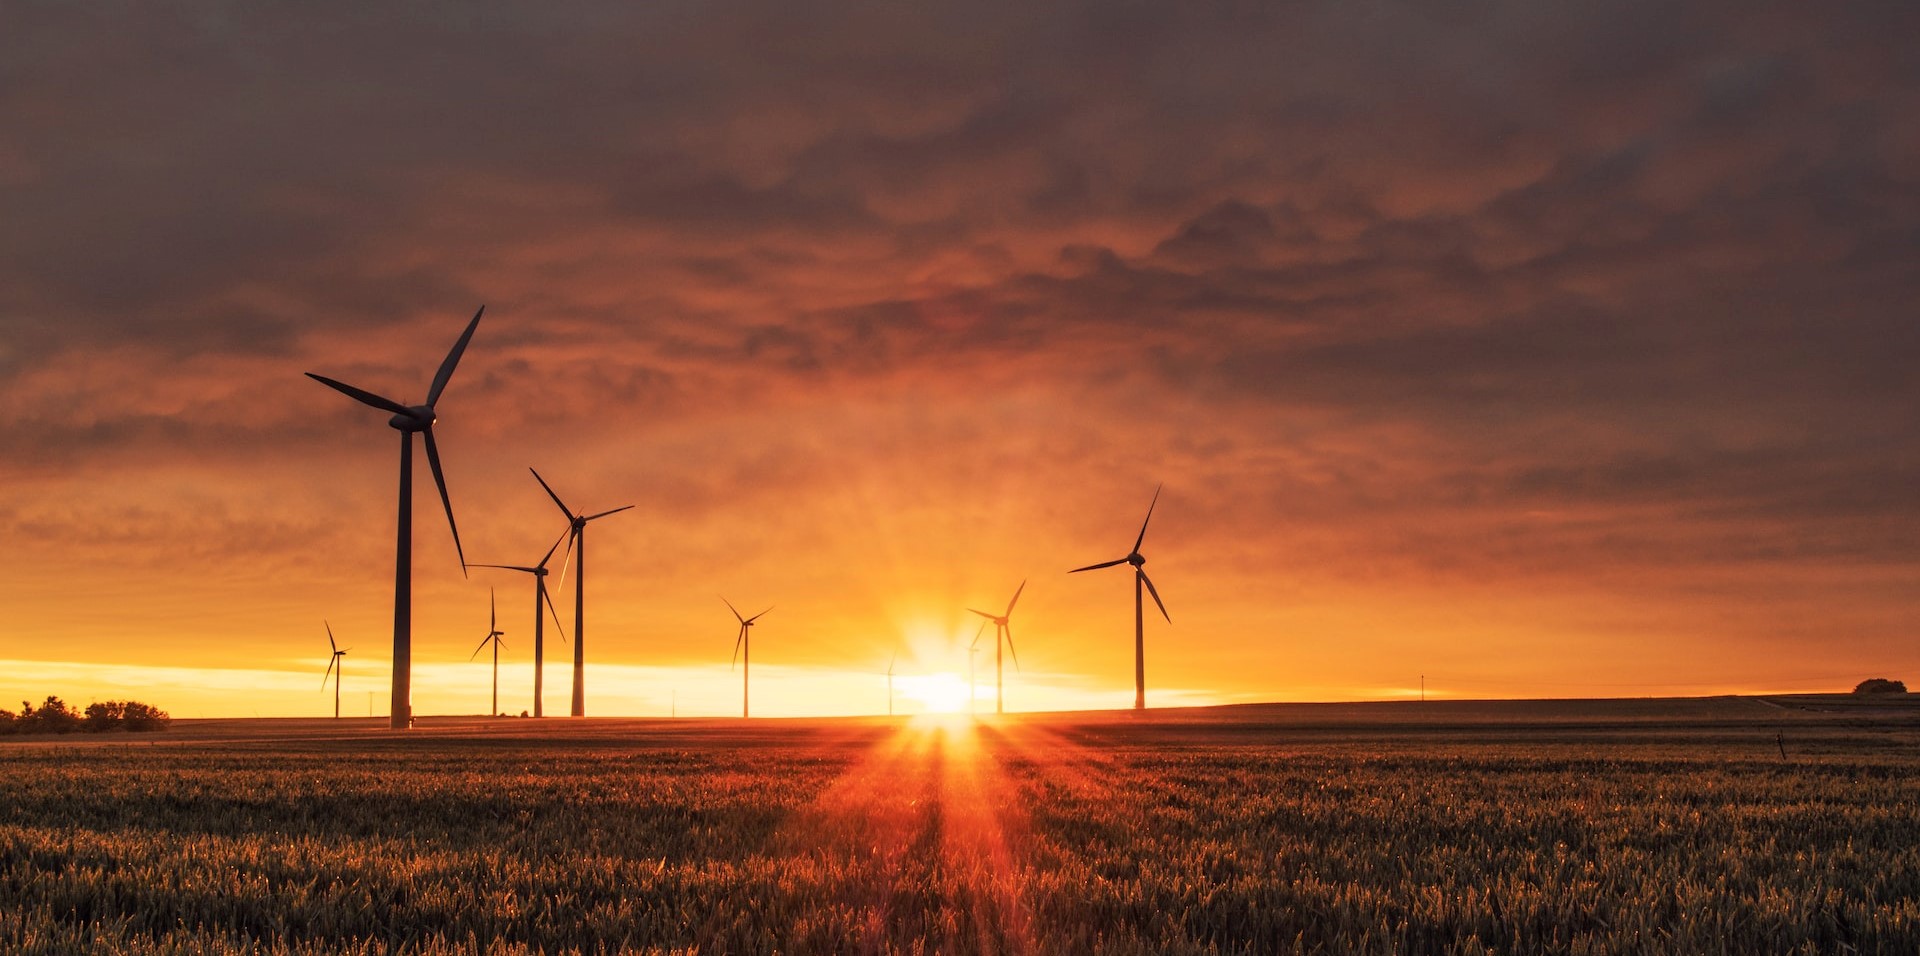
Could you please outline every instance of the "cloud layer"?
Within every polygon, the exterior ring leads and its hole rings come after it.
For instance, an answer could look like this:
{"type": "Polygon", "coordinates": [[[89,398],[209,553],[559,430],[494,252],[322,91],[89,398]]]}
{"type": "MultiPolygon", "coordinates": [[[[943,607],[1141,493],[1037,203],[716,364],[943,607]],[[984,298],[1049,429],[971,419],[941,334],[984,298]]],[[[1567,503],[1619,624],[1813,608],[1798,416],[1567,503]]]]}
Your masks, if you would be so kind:
{"type": "MultiPolygon", "coordinates": [[[[268,8],[245,4],[29,6],[0,40],[0,503],[17,624],[6,651],[65,659],[282,654],[324,613],[379,630],[391,557],[393,437],[377,415],[299,376],[312,369],[412,403],[474,304],[490,312],[442,407],[440,433],[470,555],[530,561],[558,530],[525,466],[536,465],[586,508],[640,505],[594,552],[614,660],[706,660],[728,631],[709,594],[759,592],[789,608],[796,664],[884,654],[914,620],[963,646],[962,609],[1034,576],[1037,667],[1126,684],[1123,584],[1058,574],[1124,545],[1155,482],[1167,482],[1151,565],[1180,622],[1158,664],[1178,685],[1233,693],[1406,683],[1405,664],[1493,680],[1679,683],[1756,656],[1779,662],[1755,683],[1838,669],[1911,666],[1915,605],[1920,268],[1920,66],[1904,50],[1920,15],[1898,4],[1628,4],[1573,8],[1490,2],[1440,10],[1391,3],[874,6],[737,4],[268,8]]],[[[461,579],[421,498],[422,632],[453,649],[480,585],[461,579]]]]}

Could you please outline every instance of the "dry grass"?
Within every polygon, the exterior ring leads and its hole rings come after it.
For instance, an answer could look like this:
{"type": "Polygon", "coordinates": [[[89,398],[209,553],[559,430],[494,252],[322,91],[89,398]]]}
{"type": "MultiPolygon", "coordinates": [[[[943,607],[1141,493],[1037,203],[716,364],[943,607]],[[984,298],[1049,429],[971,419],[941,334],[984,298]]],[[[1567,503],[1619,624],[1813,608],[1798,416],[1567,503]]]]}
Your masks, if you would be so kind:
{"type": "Polygon", "coordinates": [[[436,721],[410,734],[384,734],[365,722],[187,722],[163,741],[5,746],[0,784],[0,951],[38,953],[868,952],[1903,953],[1920,952],[1920,790],[1912,710],[1834,709],[1803,701],[1240,709],[1128,717],[1058,716],[973,725],[881,722],[436,721]]]}

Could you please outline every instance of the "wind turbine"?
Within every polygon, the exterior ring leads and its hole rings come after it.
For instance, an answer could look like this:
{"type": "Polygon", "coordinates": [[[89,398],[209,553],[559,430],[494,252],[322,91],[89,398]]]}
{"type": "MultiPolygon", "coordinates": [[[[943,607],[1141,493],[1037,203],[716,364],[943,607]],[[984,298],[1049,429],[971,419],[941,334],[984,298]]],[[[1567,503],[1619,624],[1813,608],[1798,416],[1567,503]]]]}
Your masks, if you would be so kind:
{"type": "Polygon", "coordinates": [[[543,558],[535,566],[512,566],[488,564],[477,564],[471,566],[518,571],[533,575],[536,583],[535,594],[534,659],[534,697],[533,717],[543,717],[543,695],[544,625],[542,603],[553,616],[557,630],[565,641],[566,636],[544,580],[549,571],[546,565],[562,540],[570,534],[571,530],[563,532],[543,558]]]}
{"type": "Polygon", "coordinates": [[[1114,566],[1125,563],[1133,566],[1135,577],[1135,646],[1136,710],[1145,710],[1144,681],[1144,622],[1142,598],[1142,584],[1151,595],[1167,621],[1171,623],[1170,618],[1155,587],[1144,571],[1145,558],[1139,551],[1160,490],[1158,485],[1146,517],[1135,543],[1129,553],[1121,558],[1074,569],[1069,574],[1114,566]]]}
{"type": "Polygon", "coordinates": [[[741,665],[743,676],[743,719],[749,717],[750,638],[750,629],[758,618],[771,610],[771,606],[751,617],[742,618],[737,610],[722,596],[723,602],[729,607],[740,624],[734,655],[734,662],[741,665]]]}
{"type": "Polygon", "coordinates": [[[349,649],[343,649],[339,648],[331,632],[330,624],[322,620],[326,628],[330,646],[332,653],[327,670],[323,677],[322,690],[330,677],[336,685],[335,704],[335,719],[340,718],[340,680],[343,675],[343,658],[349,649]]]}
{"type": "Polygon", "coordinates": [[[484,312],[484,304],[475,314],[436,372],[424,404],[410,406],[311,372],[306,375],[369,406],[393,413],[388,425],[402,433],[395,577],[394,634],[390,728],[403,730],[411,726],[410,688],[411,666],[412,450],[414,433],[422,433],[428,461],[448,519],[464,575],[466,567],[432,429],[436,419],[435,407],[484,312]]]}
{"type": "Polygon", "coordinates": [[[1001,648],[1003,637],[1007,650],[1011,652],[1018,670],[1017,650],[1014,648],[1011,636],[1009,618],[1013,608],[1024,589],[1024,579],[1003,614],[996,616],[986,612],[968,608],[970,612],[986,618],[974,639],[976,645],[988,623],[992,623],[996,629],[995,663],[996,667],[996,713],[1004,713],[1001,648]]]}
{"type": "MultiPolygon", "coordinates": [[[[630,505],[586,516],[572,511],[534,469],[530,468],[531,472],[569,521],[568,542],[568,558],[577,560],[575,606],[574,654],[570,716],[584,717],[584,578],[585,560],[584,533],[588,522],[635,507],[630,505]]],[[[565,570],[564,561],[562,575],[564,580],[565,570]]]]}
{"type": "Polygon", "coordinates": [[[888,696],[888,713],[890,717],[894,716],[894,697],[893,680],[897,658],[897,651],[890,659],[889,666],[886,672],[888,696]]]}
{"type": "Polygon", "coordinates": [[[496,715],[500,713],[498,706],[498,657],[501,645],[500,639],[505,633],[497,629],[497,605],[494,600],[494,593],[490,588],[490,630],[470,657],[470,661],[477,657],[478,652],[492,642],[493,647],[492,663],[493,675],[493,688],[490,715],[496,715]]]}

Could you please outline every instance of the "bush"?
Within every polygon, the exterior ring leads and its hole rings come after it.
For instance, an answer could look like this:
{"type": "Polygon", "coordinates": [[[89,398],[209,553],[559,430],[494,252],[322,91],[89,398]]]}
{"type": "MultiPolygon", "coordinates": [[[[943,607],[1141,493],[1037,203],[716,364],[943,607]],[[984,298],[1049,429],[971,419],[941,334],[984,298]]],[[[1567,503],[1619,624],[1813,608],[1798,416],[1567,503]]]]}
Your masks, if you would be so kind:
{"type": "Polygon", "coordinates": [[[1907,689],[1903,681],[1880,678],[1874,678],[1860,682],[1851,692],[1857,695],[1888,694],[1907,694],[1907,689]]]}

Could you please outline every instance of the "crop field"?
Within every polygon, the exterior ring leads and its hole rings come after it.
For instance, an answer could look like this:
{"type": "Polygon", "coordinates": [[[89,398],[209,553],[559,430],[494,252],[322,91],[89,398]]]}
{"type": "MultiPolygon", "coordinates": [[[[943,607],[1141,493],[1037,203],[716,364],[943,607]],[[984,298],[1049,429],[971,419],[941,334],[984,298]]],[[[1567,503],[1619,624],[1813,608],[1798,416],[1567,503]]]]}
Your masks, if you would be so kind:
{"type": "Polygon", "coordinates": [[[181,721],[150,738],[7,741],[0,754],[0,951],[32,953],[1863,953],[1920,953],[1920,707],[1808,697],[1638,701],[1303,705],[963,720],[742,721],[437,719],[395,734],[363,721],[181,721]]]}

